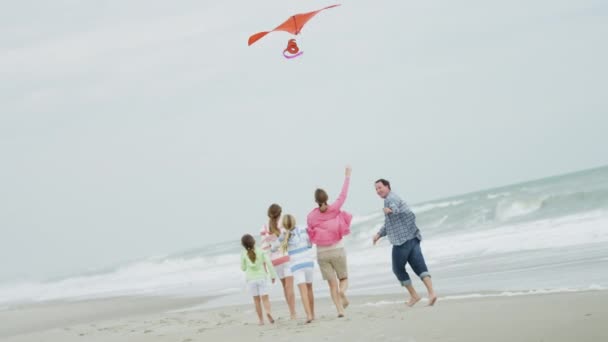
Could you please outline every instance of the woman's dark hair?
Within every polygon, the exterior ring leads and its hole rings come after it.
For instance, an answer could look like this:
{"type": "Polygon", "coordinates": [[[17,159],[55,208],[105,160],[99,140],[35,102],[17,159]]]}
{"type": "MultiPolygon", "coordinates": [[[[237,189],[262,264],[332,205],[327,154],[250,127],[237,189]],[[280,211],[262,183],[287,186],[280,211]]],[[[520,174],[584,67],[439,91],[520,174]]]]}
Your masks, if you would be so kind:
{"type": "Polygon", "coordinates": [[[315,201],[318,205],[319,206],[319,210],[323,213],[328,210],[328,206],[327,202],[328,200],[328,196],[324,189],[316,189],[314,196],[315,197],[315,201]]]}

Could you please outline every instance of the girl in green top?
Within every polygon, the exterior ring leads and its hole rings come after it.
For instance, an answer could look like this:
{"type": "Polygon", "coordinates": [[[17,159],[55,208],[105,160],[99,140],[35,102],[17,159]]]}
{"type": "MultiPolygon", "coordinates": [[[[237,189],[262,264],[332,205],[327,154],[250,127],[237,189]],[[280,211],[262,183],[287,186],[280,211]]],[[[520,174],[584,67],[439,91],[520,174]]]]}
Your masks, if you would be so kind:
{"type": "Polygon", "coordinates": [[[245,249],[241,256],[241,268],[245,273],[249,290],[253,298],[260,325],[264,325],[261,302],[263,303],[269,323],[273,324],[274,320],[271,313],[271,307],[268,295],[268,277],[271,277],[273,285],[277,276],[272,264],[267,255],[260,249],[255,247],[255,240],[252,235],[246,234],[241,239],[242,244],[245,249]]]}

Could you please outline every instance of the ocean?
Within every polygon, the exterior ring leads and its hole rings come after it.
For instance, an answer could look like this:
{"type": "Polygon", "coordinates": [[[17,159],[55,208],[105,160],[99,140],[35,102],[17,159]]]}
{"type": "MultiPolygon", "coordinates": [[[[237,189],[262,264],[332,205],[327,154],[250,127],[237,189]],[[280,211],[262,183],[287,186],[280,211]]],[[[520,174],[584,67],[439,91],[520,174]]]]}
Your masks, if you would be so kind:
{"type": "MultiPolygon", "coordinates": [[[[520,295],[549,292],[598,290],[608,288],[608,167],[558,176],[411,205],[423,237],[422,248],[438,294],[446,298],[471,297],[497,295],[520,295]]],[[[56,300],[76,300],[120,296],[211,296],[215,298],[208,306],[250,302],[239,261],[241,249],[238,241],[231,241],[172,255],[157,256],[113,266],[100,271],[44,281],[0,284],[0,306],[5,308],[14,304],[56,300]]],[[[386,238],[373,247],[371,239],[383,223],[384,215],[377,211],[354,217],[350,235],[345,238],[348,260],[351,295],[396,294],[405,292],[399,285],[391,271],[391,248],[386,238]]],[[[318,297],[328,296],[327,287],[316,268],[314,287],[318,297]]],[[[271,290],[271,300],[282,300],[281,286],[277,283],[271,290]]],[[[424,294],[424,286],[407,267],[420,293],[424,294]]]]}

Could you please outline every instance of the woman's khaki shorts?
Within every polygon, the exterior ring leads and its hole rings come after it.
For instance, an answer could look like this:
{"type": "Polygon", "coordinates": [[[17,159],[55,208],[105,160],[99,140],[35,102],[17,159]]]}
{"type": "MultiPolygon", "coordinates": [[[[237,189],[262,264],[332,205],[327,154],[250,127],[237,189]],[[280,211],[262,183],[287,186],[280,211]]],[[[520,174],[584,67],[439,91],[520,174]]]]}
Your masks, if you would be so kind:
{"type": "Polygon", "coordinates": [[[339,249],[334,249],[317,253],[317,257],[319,266],[324,280],[335,279],[336,277],[340,280],[348,278],[347,264],[347,260],[346,255],[344,248],[337,248],[339,249]]]}

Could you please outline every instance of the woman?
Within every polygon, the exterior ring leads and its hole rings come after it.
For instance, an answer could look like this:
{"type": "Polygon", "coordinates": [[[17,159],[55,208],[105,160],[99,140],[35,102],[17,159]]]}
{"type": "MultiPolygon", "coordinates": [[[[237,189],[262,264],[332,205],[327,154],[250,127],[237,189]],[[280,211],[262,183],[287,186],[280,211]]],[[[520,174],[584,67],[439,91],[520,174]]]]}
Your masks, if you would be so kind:
{"type": "Polygon", "coordinates": [[[261,247],[268,255],[283,286],[284,294],[290,313],[290,319],[296,319],[295,302],[295,298],[293,282],[293,277],[290,269],[289,256],[280,247],[280,243],[278,239],[282,232],[282,228],[279,227],[279,220],[283,209],[277,204],[271,204],[268,210],[269,223],[262,228],[261,235],[261,247]]]}
{"type": "Polygon", "coordinates": [[[318,188],[315,192],[315,200],[318,206],[309,213],[307,219],[308,228],[307,229],[311,242],[317,246],[317,257],[323,278],[327,281],[330,289],[330,294],[338,312],[338,317],[344,317],[344,309],[350,304],[345,294],[348,287],[348,276],[346,255],[342,238],[350,233],[350,224],[352,219],[352,215],[341,210],[343,204],[346,198],[350,181],[351,171],[351,167],[346,167],[344,183],[339,197],[330,205],[328,205],[328,194],[323,190],[318,188]]]}

